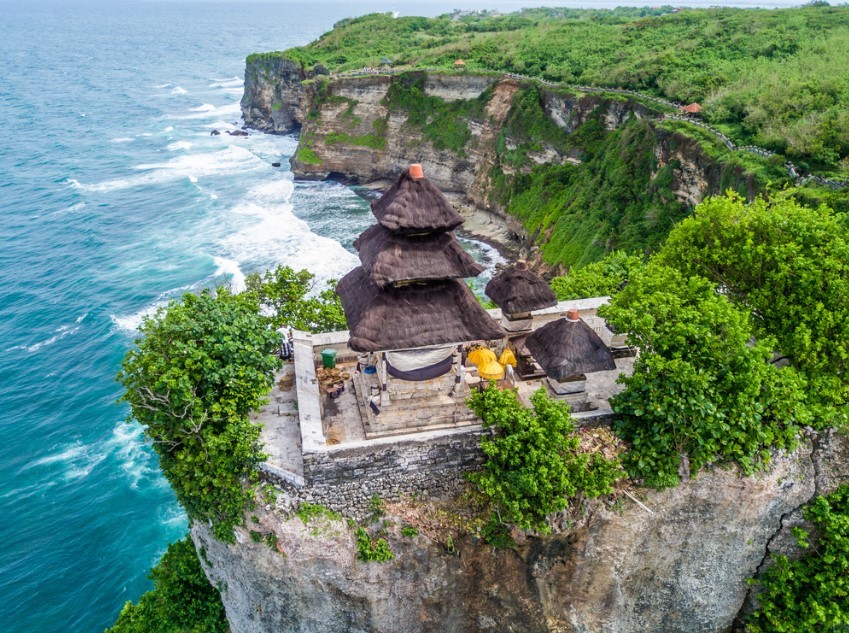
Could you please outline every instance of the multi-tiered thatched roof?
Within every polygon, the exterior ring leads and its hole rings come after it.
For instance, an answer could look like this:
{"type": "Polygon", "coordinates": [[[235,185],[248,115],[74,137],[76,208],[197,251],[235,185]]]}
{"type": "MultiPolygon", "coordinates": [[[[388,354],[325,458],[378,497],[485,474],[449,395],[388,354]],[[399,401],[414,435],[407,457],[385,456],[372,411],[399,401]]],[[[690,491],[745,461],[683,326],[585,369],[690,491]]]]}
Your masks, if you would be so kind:
{"type": "Polygon", "coordinates": [[[537,362],[545,371],[547,376],[556,380],[560,380],[588,373],[616,369],[615,362],[609,350],[598,334],[579,318],[576,310],[571,312],[566,318],[551,322],[535,331],[526,338],[525,345],[537,362]]]}
{"type": "Polygon", "coordinates": [[[477,340],[490,340],[502,338],[503,333],[496,323],[482,308],[463,281],[451,280],[381,289],[373,283],[364,269],[359,266],[341,279],[336,288],[344,307],[350,332],[349,346],[354,350],[363,352],[397,350],[477,340]]]}
{"type": "Polygon", "coordinates": [[[496,275],[487,285],[485,289],[486,295],[507,314],[518,314],[546,308],[556,305],[557,299],[554,293],[544,280],[527,268],[524,262],[520,261],[514,266],[509,266],[496,275]]]}
{"type": "Polygon", "coordinates": [[[443,280],[478,276],[484,268],[476,263],[462,248],[451,232],[444,232],[414,237],[398,235],[378,224],[367,229],[353,244],[358,251],[363,267],[374,283],[381,287],[411,280],[443,280]]]}
{"type": "Polygon", "coordinates": [[[483,270],[462,249],[450,230],[462,223],[462,219],[435,186],[424,178],[420,165],[414,165],[371,207],[380,224],[366,230],[355,243],[363,265],[353,270],[340,281],[337,288],[350,329],[350,348],[356,351],[390,351],[478,340],[490,340],[503,337],[503,332],[480,305],[466,284],[457,279],[478,275],[483,270]]]}

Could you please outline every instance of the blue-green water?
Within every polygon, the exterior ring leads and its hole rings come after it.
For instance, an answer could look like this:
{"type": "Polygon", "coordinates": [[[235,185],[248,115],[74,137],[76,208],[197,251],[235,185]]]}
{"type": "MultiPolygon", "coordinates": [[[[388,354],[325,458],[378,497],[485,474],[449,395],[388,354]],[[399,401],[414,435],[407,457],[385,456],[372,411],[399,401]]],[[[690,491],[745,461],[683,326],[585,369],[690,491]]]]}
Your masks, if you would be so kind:
{"type": "MultiPolygon", "coordinates": [[[[350,242],[372,219],[366,203],[341,185],[295,183],[285,165],[296,144],[292,137],[210,135],[211,129],[232,130],[238,120],[244,59],[250,52],[277,49],[308,42],[344,17],[373,10],[415,10],[433,15],[453,9],[455,2],[294,2],[290,0],[261,4],[225,2],[0,2],[0,368],[0,630],[4,632],[99,631],[111,623],[123,603],[150,588],[144,573],[186,529],[186,522],[137,424],[125,421],[126,409],[114,403],[120,392],[113,377],[143,315],[183,292],[221,281],[238,285],[244,273],[281,263],[308,268],[323,278],[341,275],[356,264],[350,242]]],[[[513,9],[527,2],[462,2],[464,6],[513,9]]]]}

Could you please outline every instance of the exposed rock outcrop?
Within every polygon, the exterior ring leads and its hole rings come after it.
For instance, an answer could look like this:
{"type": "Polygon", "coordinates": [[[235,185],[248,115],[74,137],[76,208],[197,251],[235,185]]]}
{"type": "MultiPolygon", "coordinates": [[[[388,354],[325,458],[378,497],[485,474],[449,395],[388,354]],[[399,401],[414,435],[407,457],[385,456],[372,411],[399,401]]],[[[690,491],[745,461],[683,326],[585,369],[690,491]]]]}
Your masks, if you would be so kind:
{"type": "Polygon", "coordinates": [[[385,564],[359,562],[352,530],[342,521],[304,526],[298,518],[286,520],[271,510],[260,512],[252,529],[277,536],[276,547],[253,542],[243,529],[235,546],[214,541],[205,526],[195,525],[192,533],[210,579],[220,587],[233,633],[284,631],[317,633],[344,632],[446,632],[641,631],[700,632],[729,631],[748,594],[747,578],[754,576],[791,516],[815,494],[825,494],[849,478],[849,439],[829,432],[790,455],[776,457],[768,473],[742,478],[732,470],[711,469],[671,490],[648,493],[644,499],[652,514],[628,502],[617,511],[598,504],[568,532],[525,540],[514,550],[498,550],[463,539],[454,554],[423,536],[402,538],[397,524],[388,526],[388,538],[397,559],[385,564]]]}
{"type": "Polygon", "coordinates": [[[241,107],[245,126],[269,133],[286,134],[297,130],[301,122],[301,105],[305,93],[301,81],[306,77],[300,65],[279,56],[261,55],[246,65],[245,80],[245,90],[241,103],[241,107]]]}

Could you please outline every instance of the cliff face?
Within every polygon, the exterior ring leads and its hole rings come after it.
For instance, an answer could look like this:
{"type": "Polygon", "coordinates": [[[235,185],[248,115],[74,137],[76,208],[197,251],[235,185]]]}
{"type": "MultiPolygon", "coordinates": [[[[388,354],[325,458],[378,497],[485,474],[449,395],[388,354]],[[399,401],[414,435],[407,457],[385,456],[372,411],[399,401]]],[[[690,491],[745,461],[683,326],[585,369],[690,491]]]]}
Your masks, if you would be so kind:
{"type": "Polygon", "coordinates": [[[269,133],[285,134],[296,130],[300,123],[301,102],[305,92],[301,84],[305,75],[299,64],[279,57],[259,56],[247,63],[245,77],[245,91],[240,104],[246,126],[269,133]]]}
{"type": "Polygon", "coordinates": [[[643,500],[651,513],[626,500],[620,509],[596,504],[569,529],[546,537],[525,539],[515,550],[497,550],[459,538],[453,551],[421,535],[408,539],[400,535],[400,523],[389,516],[388,539],[397,558],[386,564],[359,562],[352,530],[342,521],[312,521],[307,525],[268,509],[260,513],[250,529],[276,535],[276,547],[252,542],[245,529],[238,535],[240,543],[230,546],[215,541],[204,526],[195,525],[192,533],[211,581],[220,587],[233,632],[438,632],[650,631],[698,632],[729,631],[747,599],[747,578],[755,575],[771,550],[787,547],[785,523],[798,521],[798,508],[816,494],[825,494],[849,479],[849,441],[829,432],[788,455],[776,458],[767,474],[744,478],[720,469],[708,471],[674,489],[648,493],[643,500]]]}

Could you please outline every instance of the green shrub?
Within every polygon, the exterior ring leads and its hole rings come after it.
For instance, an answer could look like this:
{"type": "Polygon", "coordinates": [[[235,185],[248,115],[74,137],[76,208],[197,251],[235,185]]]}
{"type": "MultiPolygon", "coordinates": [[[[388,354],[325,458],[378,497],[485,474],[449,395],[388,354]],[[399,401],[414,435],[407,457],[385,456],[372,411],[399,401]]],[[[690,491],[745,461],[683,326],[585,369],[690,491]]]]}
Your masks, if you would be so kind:
{"type": "Polygon", "coordinates": [[[495,435],[482,437],[481,447],[487,459],[481,471],[470,473],[467,477],[483,495],[488,498],[500,522],[513,524],[522,529],[533,529],[543,532],[549,531],[547,515],[567,508],[569,498],[581,494],[592,497],[611,492],[614,482],[623,475],[617,461],[609,462],[600,456],[577,452],[579,441],[566,406],[548,398],[542,388],[532,396],[533,409],[524,408],[513,391],[500,389],[491,384],[485,391],[474,394],[468,399],[468,405],[482,420],[485,428],[495,427],[495,435]]]}
{"type": "Polygon", "coordinates": [[[366,529],[362,527],[357,527],[356,532],[358,559],[364,562],[378,562],[383,563],[394,559],[395,557],[388,544],[384,538],[374,538],[370,536],[366,529]]]}
{"type": "Polygon", "coordinates": [[[190,538],[187,537],[170,545],[167,551],[158,564],[148,573],[155,587],[141,596],[137,604],[126,602],[117,620],[107,633],[225,633],[229,629],[219,592],[210,585],[201,567],[197,554],[190,538]]]}
{"type": "Polygon", "coordinates": [[[658,487],[677,485],[683,460],[688,460],[691,476],[711,462],[734,462],[748,475],[769,458],[770,447],[793,448],[799,427],[810,422],[809,412],[804,405],[804,382],[792,368],[780,369],[770,363],[774,341],[766,337],[754,342],[752,326],[747,313],[735,307],[725,295],[718,294],[713,283],[701,277],[686,277],[676,270],[653,262],[631,277],[627,286],[598,312],[620,332],[629,332],[629,342],[641,348],[631,377],[619,377],[626,389],[610,401],[618,416],[614,428],[632,447],[623,459],[630,476],[643,479],[647,485],[658,487]]]}
{"type": "Polygon", "coordinates": [[[411,538],[418,536],[419,532],[417,528],[410,526],[406,525],[402,527],[401,532],[404,537],[411,538]]]}
{"type": "Polygon", "coordinates": [[[804,631],[849,631],[849,486],[843,485],[831,494],[815,498],[805,510],[805,518],[813,525],[815,542],[810,541],[810,533],[798,528],[794,530],[800,546],[812,550],[797,561],[789,561],[786,556],[777,556],[774,564],[759,580],[761,587],[758,597],[759,608],[750,618],[747,629],[753,633],[792,633],[804,631]]]}
{"type": "Polygon", "coordinates": [[[341,514],[330,509],[320,504],[313,504],[305,502],[301,502],[298,509],[294,514],[306,525],[313,519],[322,517],[334,521],[342,519],[341,514]]]}
{"type": "Polygon", "coordinates": [[[560,301],[593,297],[613,295],[626,284],[632,272],[639,270],[644,264],[642,258],[634,255],[630,255],[622,251],[612,251],[599,261],[571,270],[567,276],[552,278],[550,285],[560,301]]]}

